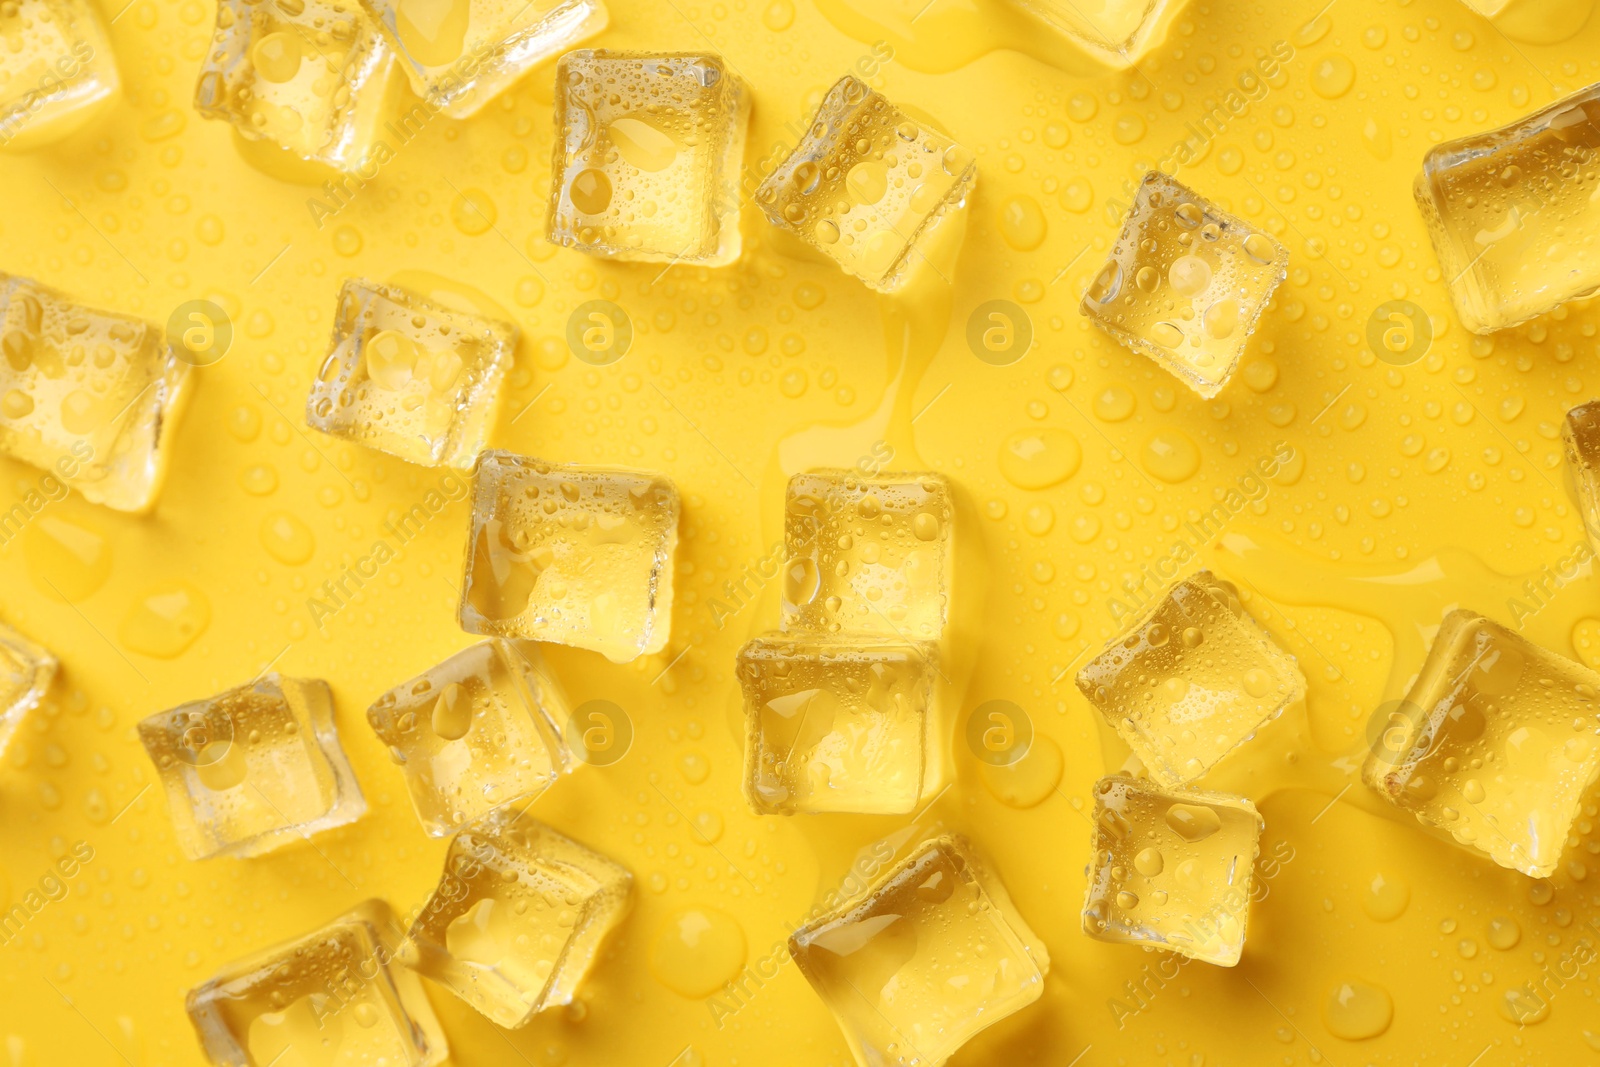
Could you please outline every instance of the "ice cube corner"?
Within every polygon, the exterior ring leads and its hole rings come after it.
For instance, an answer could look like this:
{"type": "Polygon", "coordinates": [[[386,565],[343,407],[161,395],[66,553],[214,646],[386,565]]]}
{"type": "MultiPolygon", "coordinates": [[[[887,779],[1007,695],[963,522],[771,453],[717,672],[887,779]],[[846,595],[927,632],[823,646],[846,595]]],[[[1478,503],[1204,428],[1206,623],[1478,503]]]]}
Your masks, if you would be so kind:
{"type": "Polygon", "coordinates": [[[58,661],[50,652],[11,627],[0,623],[0,756],[4,753],[11,739],[27,713],[38,705],[45,695],[58,669],[58,661]]]}

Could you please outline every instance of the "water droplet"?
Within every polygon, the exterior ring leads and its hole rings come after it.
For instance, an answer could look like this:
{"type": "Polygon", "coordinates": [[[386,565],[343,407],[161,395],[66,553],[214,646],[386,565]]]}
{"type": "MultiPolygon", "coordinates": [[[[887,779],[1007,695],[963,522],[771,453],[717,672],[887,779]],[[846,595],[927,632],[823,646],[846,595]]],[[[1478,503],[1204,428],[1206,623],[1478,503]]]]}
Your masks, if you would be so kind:
{"type": "Polygon", "coordinates": [[[1141,452],[1142,465],[1154,476],[1169,483],[1180,483],[1195,474],[1200,464],[1200,452],[1195,443],[1179,430],[1167,429],[1158,432],[1150,437],[1141,452]]]}
{"type": "Polygon", "coordinates": [[[1500,1012],[1504,1018],[1521,1026],[1533,1025],[1542,1022],[1548,1018],[1550,1009],[1547,1001],[1528,988],[1514,988],[1506,991],[1499,1002],[1500,1012]]]}
{"type": "Polygon", "coordinates": [[[766,28],[774,32],[780,32],[788,28],[793,23],[795,10],[791,0],[774,0],[764,9],[762,21],[766,28]]]}
{"type": "Polygon", "coordinates": [[[696,906],[681,911],[669,918],[652,945],[649,962],[653,976],[669,989],[687,998],[698,999],[708,996],[736,977],[745,964],[747,949],[744,931],[735,918],[715,908],[696,906]]]}
{"type": "Polygon", "coordinates": [[[459,193],[452,202],[450,212],[452,221],[459,231],[470,236],[483,234],[492,228],[497,219],[497,209],[493,201],[485,191],[475,188],[469,188],[459,193]]]}
{"type": "Polygon", "coordinates": [[[1012,248],[1021,251],[1030,251],[1039,247],[1044,241],[1048,228],[1044,212],[1037,200],[1026,194],[1019,194],[1007,199],[1001,206],[998,226],[1002,237],[1012,248]]]}
{"type": "Polygon", "coordinates": [[[103,585],[111,571],[112,553],[110,542],[100,531],[86,524],[47,514],[39,516],[25,529],[24,552],[29,565],[28,572],[38,588],[49,596],[75,602],[87,597],[103,585]]]}
{"type": "Polygon", "coordinates": [[[1015,809],[1029,809],[1037,806],[1054,794],[1061,778],[1064,762],[1060,748],[1048,737],[1036,734],[1022,757],[1008,764],[979,763],[979,771],[985,787],[1002,804],[1015,809]]]}
{"type": "Polygon", "coordinates": [[[1323,1017],[1330,1034],[1346,1040],[1362,1040],[1376,1037],[1388,1030],[1393,1018],[1393,1003],[1389,993],[1377,985],[1352,979],[1335,986],[1324,1004],[1323,1017]]]}
{"type": "Polygon", "coordinates": [[[1146,847],[1135,856],[1134,867],[1141,874],[1148,878],[1152,878],[1160,874],[1164,868],[1164,858],[1159,849],[1152,847],[1146,847]]]}
{"type": "Polygon", "coordinates": [[[1311,79],[1312,88],[1318,95],[1331,100],[1344,95],[1353,85],[1356,74],[1355,64],[1346,57],[1337,53],[1324,56],[1313,68],[1311,79]]]}
{"type": "Polygon", "coordinates": [[[1392,921],[1404,913],[1409,903],[1410,891],[1408,886],[1380,872],[1372,875],[1360,899],[1363,909],[1374,921],[1387,922],[1392,921]]]}
{"type": "Polygon", "coordinates": [[[270,555],[284,564],[295,565],[304,563],[311,558],[315,548],[315,540],[312,531],[302,520],[286,512],[276,512],[264,518],[260,530],[260,537],[263,545],[270,555]]]}
{"type": "Polygon", "coordinates": [[[1165,816],[1167,825],[1184,840],[1190,843],[1197,843],[1206,839],[1221,829],[1221,819],[1215,810],[1209,806],[1174,803],[1168,809],[1165,816]]]}
{"type": "Polygon", "coordinates": [[[434,733],[443,740],[452,741],[465,737],[471,727],[475,702],[462,685],[451,681],[444,686],[435,702],[430,719],[430,726],[434,733]]]}
{"type": "Polygon", "coordinates": [[[1000,451],[999,466],[1003,476],[1019,488],[1036,490],[1059,484],[1078,470],[1082,456],[1081,447],[1076,439],[1064,430],[1048,428],[1015,433],[1004,442],[1000,451]]]}
{"type": "Polygon", "coordinates": [[[149,590],[129,611],[119,628],[118,637],[123,646],[137,653],[163,659],[175,658],[191,646],[209,625],[211,611],[208,599],[200,589],[186,582],[176,580],[163,583],[149,590]]]}
{"type": "Polygon", "coordinates": [[[1502,951],[1507,951],[1513,948],[1519,943],[1521,935],[1520,926],[1514,918],[1507,916],[1497,916],[1490,919],[1487,928],[1486,939],[1493,948],[1502,951]]]}

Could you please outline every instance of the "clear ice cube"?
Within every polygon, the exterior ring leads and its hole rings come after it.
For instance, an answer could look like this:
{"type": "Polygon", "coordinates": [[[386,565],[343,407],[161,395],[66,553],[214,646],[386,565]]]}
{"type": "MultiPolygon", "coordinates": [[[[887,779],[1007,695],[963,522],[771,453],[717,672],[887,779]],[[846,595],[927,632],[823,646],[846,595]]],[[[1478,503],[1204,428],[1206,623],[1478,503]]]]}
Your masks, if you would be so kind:
{"type": "Polygon", "coordinates": [[[1565,460],[1564,470],[1569,493],[1576,504],[1592,545],[1600,551],[1600,401],[1591,401],[1568,410],[1562,430],[1565,460]]]}
{"type": "Polygon", "coordinates": [[[1108,259],[1080,302],[1083,315],[1122,344],[1155,360],[1205,398],[1213,397],[1228,383],[1275,289],[1287,276],[1288,253],[1277,241],[1158,171],[1144,176],[1122,231],[1108,259]]]}
{"type": "Polygon", "coordinates": [[[340,744],[333,718],[333,694],[325,681],[289,679],[273,673],[209,699],[191,702],[141,720],[137,731],[165,789],[180,849],[192,860],[222,854],[252,856],[354,821],[366,812],[366,803],[340,744]]]}
{"type": "Polygon", "coordinates": [[[0,147],[27,150],[57,141],[82,128],[109,108],[120,94],[120,79],[110,42],[96,5],[88,0],[9,0],[0,7],[0,147]]]}
{"type": "Polygon", "coordinates": [[[632,876],[626,869],[516,810],[502,808],[470,824],[451,840],[441,881],[411,928],[416,970],[446,988],[501,1027],[522,1027],[541,1011],[570,1003],[578,986],[593,967],[606,936],[619,924],[629,910],[632,876]]]}
{"type": "Polygon", "coordinates": [[[756,200],[773,224],[800,237],[874,290],[889,292],[899,289],[933,243],[932,230],[964,204],[977,178],[974,155],[926,123],[912,118],[856,77],[847,76],[831,88],[797,148],[759,185],[756,200]]]}
{"type": "Polygon", "coordinates": [[[469,118],[539,64],[606,28],[610,18],[603,0],[430,0],[359,0],[370,16],[382,29],[399,56],[414,92],[449,118],[469,118]]]}
{"type": "Polygon", "coordinates": [[[674,484],[663,475],[629,469],[552,464],[506,451],[485,451],[476,474],[471,525],[460,614],[461,626],[470,633],[544,641],[594,650],[619,663],[663,650],[669,638],[673,597],[673,563],[678,539],[679,497],[674,484]]]}
{"type": "Polygon", "coordinates": [[[1048,952],[1015,908],[1001,881],[980,862],[962,837],[940,833],[912,844],[863,894],[806,924],[789,938],[789,951],[807,980],[833,1012],[860,1067],[939,1067],[978,1032],[1039,999],[1049,967],[1048,952]]]}
{"type": "Polygon", "coordinates": [[[171,451],[170,440],[190,389],[191,368],[173,355],[160,328],[133,317],[84,307],[29,279],[0,273],[0,452],[55,473],[89,500],[122,511],[143,512],[153,506],[171,451]]]}
{"type": "Polygon", "coordinates": [[[1164,39],[1169,23],[1185,6],[1187,0],[1012,0],[1067,35],[1099,60],[1117,69],[1130,68],[1164,39]]]}
{"type": "Polygon", "coordinates": [[[1362,769],[1366,784],[1428,829],[1513,870],[1544,879],[1555,872],[1586,793],[1600,774],[1600,674],[1543,648],[1473,611],[1455,610],[1445,617],[1418,677],[1362,769]]]}
{"type": "Polygon", "coordinates": [[[1600,86],[1592,86],[1503,127],[1437,145],[1427,153],[1413,190],[1462,325],[1479,335],[1509,328],[1600,288],[1600,204],[1592,194],[1600,174],[1600,86]]]}
{"type": "Polygon", "coordinates": [[[788,484],[785,511],[786,549],[781,624],[785,633],[867,634],[907,641],[939,641],[950,619],[950,592],[954,575],[953,534],[956,508],[951,486],[942,475],[917,472],[864,475],[857,471],[824,469],[793,476],[788,484]]]}
{"type": "Polygon", "coordinates": [[[478,643],[384,694],[368,709],[368,720],[404,773],[415,810],[429,836],[440,837],[456,831],[460,826],[514,800],[537,798],[570,766],[560,730],[569,716],[566,700],[537,647],[528,642],[509,642],[496,639],[478,643]]]}
{"type": "Polygon", "coordinates": [[[739,182],[751,104],[751,92],[717,55],[705,53],[658,54],[581,50],[562,55],[557,68],[555,110],[557,121],[547,239],[585,253],[625,260],[725,265],[736,262],[741,251],[739,182]]]}
{"type": "Polygon", "coordinates": [[[1151,777],[1165,787],[1177,787],[1197,779],[1305,693],[1305,681],[1294,659],[1278,647],[1244,608],[1234,587],[1205,570],[1174,584],[1120,636],[1078,672],[1076,686],[1140,758],[1151,777]]]}
{"type": "Polygon", "coordinates": [[[4,753],[12,737],[26,715],[43,699],[58,669],[58,662],[51,653],[9,626],[0,623],[0,756],[4,753]]]}
{"type": "Polygon", "coordinates": [[[1088,889],[1082,917],[1084,933],[1099,940],[1159,947],[1223,967],[1238,964],[1245,941],[1259,839],[1265,824],[1249,799],[1225,794],[1166,790],[1146,780],[1110,775],[1095,786],[1095,828],[1088,889]]]}
{"type": "Polygon", "coordinates": [[[219,0],[214,34],[196,89],[195,108],[203,117],[230,121],[245,138],[270,142],[305,160],[352,172],[367,159],[392,108],[396,69],[394,52],[355,0],[219,0]]]}
{"type": "Polygon", "coordinates": [[[739,651],[736,672],[744,693],[746,724],[744,793],[758,814],[840,812],[900,814],[913,812],[923,798],[937,793],[947,781],[938,644],[931,642],[906,642],[871,637],[831,637],[773,634],[752,640],[739,651]]]}
{"type": "Polygon", "coordinates": [[[471,470],[484,446],[499,410],[504,379],[513,362],[517,333],[515,325],[438,304],[407,289],[351,278],[341,288],[330,349],[307,400],[307,424],[321,431],[360,443],[417,464],[471,470]]]}
{"type": "Polygon", "coordinates": [[[236,961],[187,995],[186,1008],[210,1064],[220,1067],[432,1067],[448,1057],[447,1042],[419,977],[397,961],[403,929],[388,903],[371,898],[315,931],[236,961]]]}

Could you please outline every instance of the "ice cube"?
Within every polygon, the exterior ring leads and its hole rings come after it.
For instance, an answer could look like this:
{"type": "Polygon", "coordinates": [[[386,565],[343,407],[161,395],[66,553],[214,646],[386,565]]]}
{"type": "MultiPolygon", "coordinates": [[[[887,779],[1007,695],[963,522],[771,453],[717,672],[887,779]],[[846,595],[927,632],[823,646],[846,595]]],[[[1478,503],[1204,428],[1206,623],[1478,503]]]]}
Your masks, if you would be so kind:
{"type": "Polygon", "coordinates": [[[950,619],[950,591],[953,579],[955,503],[949,482],[941,475],[923,472],[864,475],[854,470],[821,469],[792,477],[787,488],[785,523],[786,561],[784,573],[781,626],[785,632],[872,634],[904,641],[939,641],[950,619]]]}
{"type": "Polygon", "coordinates": [[[138,724],[138,733],[166,791],[180,849],[192,860],[223,854],[250,857],[357,819],[366,812],[366,803],[337,737],[330,689],[325,681],[289,679],[272,672],[249,684],[148,717],[138,724]]]}
{"type": "Polygon", "coordinates": [[[547,239],[589,254],[624,260],[726,265],[737,261],[741,251],[739,182],[751,104],[751,92],[717,55],[704,53],[657,54],[583,50],[566,53],[558,63],[555,88],[556,143],[547,239]]]}
{"type": "Polygon", "coordinates": [[[537,65],[603,30],[610,20],[604,0],[429,0],[359,0],[372,19],[378,23],[398,53],[413,90],[433,109],[455,119],[470,117],[537,65]]]}
{"type": "Polygon", "coordinates": [[[1170,22],[1185,6],[1185,0],[1012,0],[1067,35],[1099,60],[1117,69],[1130,68],[1164,39],[1170,22]]]}
{"type": "Polygon", "coordinates": [[[1367,784],[1430,830],[1486,855],[1502,866],[1542,878],[1554,874],[1587,790],[1600,776],[1600,674],[1548,651],[1471,610],[1455,610],[1446,616],[1417,679],[1362,768],[1367,784]]]}
{"type": "Polygon", "coordinates": [[[939,833],[910,846],[867,891],[794,932],[788,948],[806,979],[832,1010],[860,1067],[938,1067],[978,1032],[1039,999],[1049,966],[1048,952],[1017,911],[1000,880],[983,866],[962,837],[939,833]]]}
{"type": "Polygon", "coordinates": [[[575,991],[595,963],[604,938],[621,922],[629,907],[632,875],[623,867],[517,811],[504,807],[470,824],[451,840],[441,881],[409,932],[416,951],[415,968],[503,1027],[522,1027],[541,1011],[572,1002],[575,991]]]}
{"type": "Polygon", "coordinates": [[[4,753],[13,735],[28,712],[43,699],[58,668],[58,662],[50,652],[10,627],[0,624],[0,756],[4,753]]]}
{"type": "Polygon", "coordinates": [[[560,731],[569,715],[565,698],[536,646],[527,642],[509,642],[496,639],[476,644],[383,695],[368,711],[369,722],[403,770],[415,809],[429,836],[446,836],[467,822],[514,800],[538,797],[570,766],[560,731]]]}
{"type": "Polygon", "coordinates": [[[1562,432],[1566,465],[1564,469],[1569,493],[1577,505],[1592,545],[1600,550],[1600,401],[1591,401],[1568,410],[1562,432]]]}
{"type": "Polygon", "coordinates": [[[669,637],[673,596],[673,562],[678,540],[679,497],[674,485],[666,476],[632,469],[560,465],[493,449],[484,453],[478,466],[460,616],[461,626],[470,633],[544,641],[592,649],[619,663],[663,650],[669,637]]]}
{"type": "Polygon", "coordinates": [[[1165,790],[1146,780],[1112,775],[1097,782],[1093,850],[1083,917],[1083,932],[1099,940],[1163,948],[1221,966],[1234,966],[1239,960],[1245,940],[1262,819],[1249,799],[1225,794],[1165,790]]]}
{"type": "Polygon", "coordinates": [[[946,783],[944,705],[939,685],[938,644],[876,638],[772,634],[750,641],[738,653],[737,674],[744,693],[746,724],[744,794],[758,814],[838,812],[900,814],[913,812],[923,798],[937,793],[946,783]]]}
{"type": "Polygon", "coordinates": [[[1279,648],[1243,607],[1233,585],[1203,570],[1173,585],[1123,633],[1077,673],[1076,686],[1126,741],[1154,779],[1166,788],[1181,786],[1204,775],[1234,748],[1254,736],[1258,729],[1305,695],[1305,681],[1294,659],[1279,648]]]}
{"type": "Polygon", "coordinates": [[[978,174],[972,154],[925,122],[913,119],[854,76],[847,76],[831,88],[797,148],[763,181],[755,196],[771,223],[800,237],[875,290],[890,292],[900,287],[931,245],[933,229],[965,203],[978,174]]]}
{"type": "Polygon", "coordinates": [[[1413,190],[1462,325],[1482,335],[1514,326],[1600,288],[1600,201],[1594,194],[1600,171],[1600,86],[1592,86],[1506,126],[1441,144],[1428,151],[1413,190]]]}
{"type": "Polygon", "coordinates": [[[1126,347],[1151,357],[1205,398],[1214,397],[1229,381],[1274,291],[1287,275],[1288,253],[1275,239],[1226,212],[1166,175],[1150,171],[1141,182],[1127,220],[1109,258],[1082,299],[1081,312],[1126,347]]]}
{"type": "Polygon", "coordinates": [[[110,42],[95,4],[86,0],[9,0],[0,6],[0,138],[0,147],[27,150],[60,140],[84,126],[108,109],[120,94],[120,80],[110,42]]]}
{"type": "Polygon", "coordinates": [[[219,0],[215,30],[196,90],[195,109],[204,117],[230,121],[245,138],[271,142],[300,158],[345,171],[354,171],[370,154],[393,104],[392,89],[397,71],[394,52],[355,0],[219,0]]]}
{"type": "Polygon", "coordinates": [[[419,465],[472,469],[498,414],[504,378],[512,364],[518,329],[511,324],[438,304],[404,288],[351,278],[341,288],[330,349],[307,400],[307,423],[318,430],[367,445],[419,465]]]}
{"type": "Polygon", "coordinates": [[[169,459],[170,440],[189,391],[191,368],[173,355],[160,328],[132,317],[82,307],[28,278],[0,275],[0,452],[55,473],[90,501],[125,511],[143,512],[152,506],[169,459]]]}
{"type": "Polygon", "coordinates": [[[379,1064],[388,1067],[432,1067],[445,1061],[449,1048],[419,977],[397,961],[403,929],[388,903],[370,898],[317,930],[232,963],[207,982],[189,992],[185,1005],[209,1062],[217,1067],[354,1067],[379,1064]]]}

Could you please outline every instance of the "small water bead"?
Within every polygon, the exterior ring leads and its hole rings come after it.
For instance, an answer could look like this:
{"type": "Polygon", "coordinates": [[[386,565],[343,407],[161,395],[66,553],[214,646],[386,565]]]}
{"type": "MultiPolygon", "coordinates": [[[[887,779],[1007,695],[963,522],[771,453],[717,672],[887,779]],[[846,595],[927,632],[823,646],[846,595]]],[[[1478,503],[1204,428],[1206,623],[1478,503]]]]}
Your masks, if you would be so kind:
{"type": "Polygon", "coordinates": [[[1160,850],[1153,847],[1147,847],[1139,852],[1134,858],[1134,867],[1138,872],[1146,877],[1154,877],[1160,874],[1164,867],[1164,858],[1160,850]]]}

